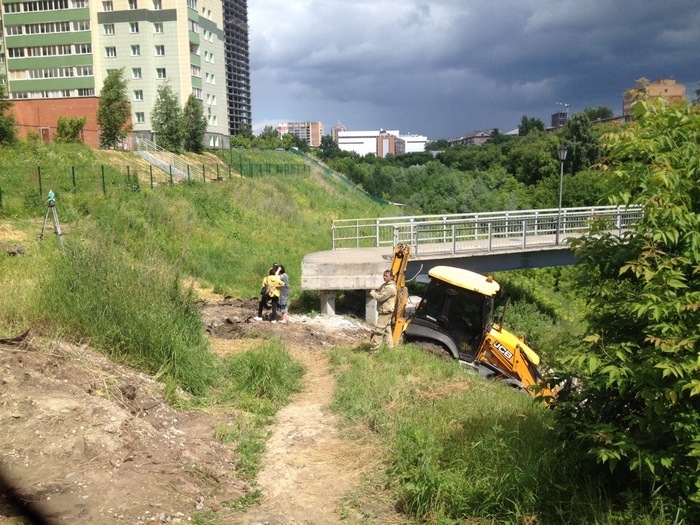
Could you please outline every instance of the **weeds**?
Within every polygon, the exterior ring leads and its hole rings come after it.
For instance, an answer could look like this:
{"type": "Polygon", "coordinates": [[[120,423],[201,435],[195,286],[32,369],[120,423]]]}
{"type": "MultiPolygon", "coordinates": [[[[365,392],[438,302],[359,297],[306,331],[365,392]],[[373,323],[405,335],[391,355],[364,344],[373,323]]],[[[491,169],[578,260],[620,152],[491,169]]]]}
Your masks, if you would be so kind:
{"type": "Polygon", "coordinates": [[[445,362],[409,345],[372,356],[349,349],[334,349],[331,354],[333,366],[339,371],[339,386],[333,405],[353,422],[374,432],[391,452],[387,469],[399,510],[422,523],[519,523],[546,524],[571,523],[622,523],[635,515],[638,523],[665,523],[660,508],[627,503],[613,503],[598,483],[576,464],[574,451],[565,449],[557,439],[551,426],[552,414],[529,398],[505,386],[466,373],[455,363],[445,362]]]}

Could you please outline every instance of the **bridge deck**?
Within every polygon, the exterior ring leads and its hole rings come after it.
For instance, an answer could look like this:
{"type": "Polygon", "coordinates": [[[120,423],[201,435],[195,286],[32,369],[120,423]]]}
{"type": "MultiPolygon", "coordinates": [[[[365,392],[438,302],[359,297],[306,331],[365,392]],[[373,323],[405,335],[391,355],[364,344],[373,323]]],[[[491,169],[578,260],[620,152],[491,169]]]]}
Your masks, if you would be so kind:
{"type": "MultiPolygon", "coordinates": [[[[601,206],[585,208],[538,210],[451,215],[342,220],[334,221],[332,227],[333,249],[309,254],[303,258],[301,270],[301,289],[321,291],[321,313],[331,313],[334,308],[334,295],[336,290],[370,290],[382,284],[382,272],[390,266],[394,246],[401,243],[411,246],[411,258],[407,269],[413,275],[427,271],[434,266],[443,264],[470,269],[482,273],[502,270],[572,264],[576,260],[567,241],[590,232],[593,224],[602,224],[612,233],[620,235],[642,216],[643,210],[638,207],[601,206]]],[[[368,294],[367,307],[370,320],[373,303],[368,294]]]]}

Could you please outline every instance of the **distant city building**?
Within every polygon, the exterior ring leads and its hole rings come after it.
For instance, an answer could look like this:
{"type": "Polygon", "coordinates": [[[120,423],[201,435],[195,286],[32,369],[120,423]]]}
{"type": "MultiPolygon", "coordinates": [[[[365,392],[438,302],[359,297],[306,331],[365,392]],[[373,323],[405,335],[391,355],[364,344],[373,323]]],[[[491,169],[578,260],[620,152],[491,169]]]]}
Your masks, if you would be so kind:
{"type": "Polygon", "coordinates": [[[382,158],[388,155],[401,155],[406,153],[421,152],[425,151],[425,146],[427,142],[427,136],[410,134],[410,135],[401,136],[398,130],[386,130],[383,129],[375,131],[337,131],[338,138],[336,140],[340,149],[344,151],[350,151],[362,156],[369,154],[373,154],[382,158]]]}
{"type": "Polygon", "coordinates": [[[331,139],[337,142],[338,140],[338,136],[339,132],[344,131],[348,131],[346,126],[345,126],[339,122],[338,122],[332,127],[331,132],[331,139]]]}
{"type": "Polygon", "coordinates": [[[655,80],[650,83],[646,78],[642,78],[636,81],[636,87],[625,90],[623,94],[623,104],[622,115],[630,115],[632,112],[632,106],[635,101],[642,99],[652,99],[661,98],[665,100],[670,104],[686,102],[686,90],[684,85],[676,83],[675,79],[669,78],[655,80]]]}
{"type": "Polygon", "coordinates": [[[313,122],[307,121],[305,122],[289,122],[284,124],[280,124],[277,128],[281,135],[288,133],[297,137],[311,147],[316,148],[320,146],[324,131],[324,127],[322,122],[313,122]]]}
{"type": "Polygon", "coordinates": [[[450,147],[458,145],[477,146],[482,145],[492,137],[493,130],[481,130],[468,133],[456,138],[447,140],[450,147]]]}
{"type": "MultiPolygon", "coordinates": [[[[0,41],[0,69],[5,75],[9,97],[24,104],[20,115],[31,115],[29,107],[37,99],[53,99],[65,112],[62,116],[88,116],[88,123],[95,121],[94,115],[85,113],[95,106],[89,98],[97,97],[109,73],[123,68],[132,111],[133,134],[153,139],[150,117],[160,85],[168,81],[182,108],[191,93],[202,102],[207,123],[205,145],[212,147],[227,147],[229,133],[239,133],[242,124],[251,125],[247,13],[247,0],[108,0],[102,1],[72,0],[30,1],[4,0],[0,41]]],[[[36,105],[37,116],[30,122],[20,121],[20,135],[34,130],[50,140],[56,128],[55,111],[41,111],[47,104],[36,105]]]]}
{"type": "Polygon", "coordinates": [[[566,126],[568,119],[569,114],[567,110],[561,110],[556,112],[551,115],[551,128],[557,129],[566,126]]]}

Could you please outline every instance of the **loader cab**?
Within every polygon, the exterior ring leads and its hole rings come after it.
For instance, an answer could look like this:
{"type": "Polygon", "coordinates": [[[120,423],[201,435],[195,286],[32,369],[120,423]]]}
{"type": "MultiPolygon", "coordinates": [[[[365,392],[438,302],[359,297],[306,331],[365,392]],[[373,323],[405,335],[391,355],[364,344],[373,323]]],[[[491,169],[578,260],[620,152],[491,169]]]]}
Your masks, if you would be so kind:
{"type": "Polygon", "coordinates": [[[429,271],[430,280],[414,316],[404,332],[404,341],[438,344],[453,357],[466,361],[472,361],[480,347],[486,334],[490,331],[494,321],[494,298],[500,288],[492,279],[470,271],[457,268],[438,266],[429,271]]]}

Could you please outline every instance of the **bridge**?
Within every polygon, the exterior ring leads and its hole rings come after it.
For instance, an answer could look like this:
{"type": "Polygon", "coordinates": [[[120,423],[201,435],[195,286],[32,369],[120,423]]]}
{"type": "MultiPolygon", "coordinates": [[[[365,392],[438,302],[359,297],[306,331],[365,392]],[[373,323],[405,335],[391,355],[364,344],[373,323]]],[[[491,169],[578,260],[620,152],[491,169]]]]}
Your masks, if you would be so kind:
{"type": "MultiPolygon", "coordinates": [[[[321,294],[321,314],[335,314],[335,293],[340,290],[371,290],[382,284],[382,272],[390,266],[395,245],[404,244],[411,246],[411,256],[407,271],[409,276],[425,273],[434,266],[446,264],[482,273],[516,269],[569,265],[575,262],[575,254],[570,250],[569,241],[590,232],[593,225],[602,223],[607,231],[620,235],[643,216],[642,207],[598,206],[560,209],[521,210],[515,211],[334,220],[331,227],[332,250],[307,254],[301,264],[301,288],[305,290],[319,290],[321,294]]],[[[376,305],[370,295],[365,293],[366,318],[371,321],[376,315],[376,305]]]]}

